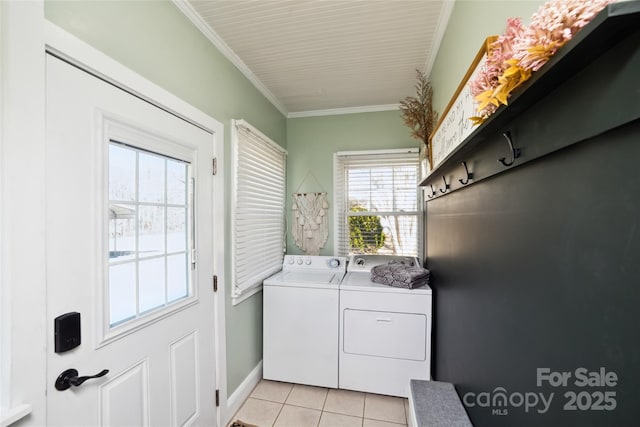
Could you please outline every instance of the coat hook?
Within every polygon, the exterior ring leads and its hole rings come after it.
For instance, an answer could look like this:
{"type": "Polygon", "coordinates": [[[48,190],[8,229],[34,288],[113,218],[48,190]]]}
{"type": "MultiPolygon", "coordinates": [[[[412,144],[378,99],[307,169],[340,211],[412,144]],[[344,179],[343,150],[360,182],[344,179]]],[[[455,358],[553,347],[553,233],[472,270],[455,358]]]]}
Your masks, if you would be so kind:
{"type": "Polygon", "coordinates": [[[427,196],[429,199],[433,198],[436,194],[435,189],[434,191],[433,185],[430,185],[431,192],[432,193],[427,195],[427,196]]]}
{"type": "Polygon", "coordinates": [[[459,182],[463,185],[467,185],[472,178],[473,180],[473,173],[469,171],[465,160],[464,162],[463,160],[462,164],[464,167],[466,175],[466,179],[465,180],[461,179],[459,179],[459,182]]]}
{"type": "Polygon", "coordinates": [[[512,165],[516,159],[520,157],[521,151],[519,148],[514,148],[514,146],[509,131],[505,132],[503,135],[507,141],[510,149],[511,151],[512,159],[508,162],[506,161],[506,157],[503,157],[497,160],[502,164],[502,165],[507,167],[512,165]]]}
{"type": "Polygon", "coordinates": [[[447,192],[449,190],[450,186],[446,181],[445,176],[442,176],[443,181],[445,185],[445,187],[444,191],[441,189],[438,190],[443,194],[447,192]]]}

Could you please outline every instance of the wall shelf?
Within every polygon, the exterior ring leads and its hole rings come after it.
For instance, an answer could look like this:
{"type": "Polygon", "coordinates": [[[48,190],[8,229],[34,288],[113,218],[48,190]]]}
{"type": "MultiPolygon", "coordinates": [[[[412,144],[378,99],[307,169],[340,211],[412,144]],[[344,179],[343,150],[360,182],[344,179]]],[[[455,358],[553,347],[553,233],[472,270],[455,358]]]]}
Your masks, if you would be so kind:
{"type": "Polygon", "coordinates": [[[637,81],[637,74],[640,69],[640,55],[637,48],[640,41],[640,0],[610,4],[568,42],[510,98],[508,106],[502,106],[470,135],[424,178],[418,185],[428,187],[426,201],[434,200],[466,186],[511,169],[565,147],[590,138],[634,120],[640,118],[640,85],[636,91],[629,87],[629,81],[637,81]],[[613,56],[612,50],[623,51],[629,59],[615,64],[608,62],[609,58],[619,58],[620,54],[613,56]],[[559,101],[564,106],[550,118],[546,116],[545,107],[557,106],[559,101]],[[594,80],[593,93],[584,94],[584,85],[594,80]],[[442,193],[443,182],[449,183],[448,191],[442,193]],[[505,134],[513,140],[513,147],[505,141],[505,134]],[[609,111],[615,106],[614,115],[609,111]],[[579,124],[576,130],[576,119],[579,124]]]}

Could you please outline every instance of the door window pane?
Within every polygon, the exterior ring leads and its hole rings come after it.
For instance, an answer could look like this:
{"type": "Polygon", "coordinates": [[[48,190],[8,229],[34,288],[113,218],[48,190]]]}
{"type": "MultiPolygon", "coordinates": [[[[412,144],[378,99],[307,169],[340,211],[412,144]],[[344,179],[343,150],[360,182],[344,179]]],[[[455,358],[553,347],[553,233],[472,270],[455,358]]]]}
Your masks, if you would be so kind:
{"type": "Polygon", "coordinates": [[[169,207],[167,210],[167,253],[182,252],[186,250],[187,240],[185,235],[186,233],[186,219],[187,210],[184,208],[179,208],[169,207]]]}
{"type": "Polygon", "coordinates": [[[111,327],[118,326],[130,320],[139,318],[147,313],[193,295],[190,281],[191,253],[192,245],[190,223],[193,202],[188,195],[190,167],[188,163],[112,141],[109,150],[108,254],[109,270],[109,316],[108,323],[111,327]]]}
{"type": "Polygon", "coordinates": [[[139,201],[144,202],[150,202],[154,203],[164,202],[165,188],[165,159],[158,156],[142,152],[139,152],[139,201]]]}
{"type": "Polygon", "coordinates": [[[187,296],[188,290],[187,286],[188,280],[188,270],[186,254],[179,254],[167,257],[167,271],[168,293],[167,298],[169,303],[187,296]]]}
{"type": "Polygon", "coordinates": [[[134,201],[136,194],[136,152],[124,146],[111,144],[109,147],[109,196],[110,200],[125,201],[134,201]]]}
{"type": "Polygon", "coordinates": [[[126,264],[116,265],[109,267],[109,290],[110,324],[113,326],[125,320],[136,317],[136,274],[134,262],[126,264]]]}
{"type": "Polygon", "coordinates": [[[139,262],[139,309],[141,313],[163,306],[165,302],[165,258],[159,258],[139,262]]]}
{"type": "Polygon", "coordinates": [[[139,223],[138,227],[139,241],[139,253],[140,257],[156,256],[164,253],[165,241],[164,206],[139,206],[139,223]]]}
{"type": "Polygon", "coordinates": [[[167,160],[167,204],[177,204],[182,205],[186,204],[187,192],[187,166],[185,163],[172,160],[167,160]]]}
{"type": "Polygon", "coordinates": [[[136,244],[136,205],[120,204],[111,203],[109,206],[109,261],[113,262],[117,261],[130,260],[135,258],[136,244]]]}

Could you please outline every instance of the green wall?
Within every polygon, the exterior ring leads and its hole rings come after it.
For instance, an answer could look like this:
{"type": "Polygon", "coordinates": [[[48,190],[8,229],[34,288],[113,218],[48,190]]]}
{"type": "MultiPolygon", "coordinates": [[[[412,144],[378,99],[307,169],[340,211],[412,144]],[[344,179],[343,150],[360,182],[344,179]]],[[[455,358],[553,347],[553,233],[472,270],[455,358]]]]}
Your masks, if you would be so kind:
{"type": "MultiPolygon", "coordinates": [[[[223,123],[225,127],[225,164],[229,165],[230,141],[230,119],[243,118],[281,145],[286,146],[286,119],[193,25],[170,1],[46,1],[45,6],[46,18],[104,53],[223,123]]],[[[230,304],[231,288],[226,283],[227,390],[230,395],[262,359],[262,294],[260,293],[236,306],[230,304]]],[[[229,226],[227,230],[225,250],[230,253],[229,226]]],[[[228,207],[230,193],[228,189],[225,198],[228,207]]],[[[229,272],[230,259],[227,255],[227,272],[229,272]]],[[[224,220],[229,224],[229,212],[224,220]]],[[[226,178],[229,183],[229,167],[226,178]]]]}
{"type": "Polygon", "coordinates": [[[455,4],[429,77],[434,89],[434,107],[440,114],[444,110],[471,64],[487,36],[500,35],[505,31],[507,18],[512,17],[521,17],[523,24],[529,24],[531,15],[546,1],[540,0],[506,0],[498,1],[456,0],[455,4]]]}
{"type": "MultiPolygon", "coordinates": [[[[341,151],[417,147],[419,142],[410,138],[408,129],[403,124],[399,110],[390,111],[289,119],[287,129],[288,152],[287,167],[287,216],[289,227],[291,223],[291,194],[298,191],[305,192],[327,191],[329,206],[329,235],[327,243],[320,253],[322,255],[333,255],[333,208],[334,204],[333,181],[333,153],[341,151]]],[[[287,254],[301,254],[288,232],[287,254]]]]}

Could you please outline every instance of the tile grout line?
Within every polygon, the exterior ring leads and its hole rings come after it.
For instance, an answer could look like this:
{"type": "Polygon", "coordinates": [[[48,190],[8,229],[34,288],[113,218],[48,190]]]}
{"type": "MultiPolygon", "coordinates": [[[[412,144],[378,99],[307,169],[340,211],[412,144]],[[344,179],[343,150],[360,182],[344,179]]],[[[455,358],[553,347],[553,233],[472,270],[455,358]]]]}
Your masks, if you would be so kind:
{"type": "Polygon", "coordinates": [[[407,398],[403,398],[402,400],[403,408],[404,409],[403,413],[405,417],[405,425],[409,426],[408,425],[407,409],[407,405],[405,404],[405,400],[407,400],[407,398]]]}
{"type": "Polygon", "coordinates": [[[327,388],[327,391],[325,395],[322,407],[322,411],[324,412],[324,411],[330,390],[331,389],[327,388]]]}
{"type": "Polygon", "coordinates": [[[324,410],[322,409],[314,408],[306,406],[303,406],[299,404],[285,403],[284,403],[285,405],[297,408],[306,409],[319,412],[324,412],[324,410]]]}
{"type": "Polygon", "coordinates": [[[281,414],[284,407],[285,406],[284,403],[282,403],[279,411],[272,424],[271,423],[271,427],[274,427],[280,415],[281,414]]]}
{"type": "Polygon", "coordinates": [[[364,399],[362,412],[363,424],[364,426],[364,421],[366,409],[367,399],[368,393],[364,393],[364,399]]]}
{"type": "Polygon", "coordinates": [[[325,394],[321,411],[320,418],[319,418],[317,427],[319,427],[324,415],[325,411],[324,409],[325,409],[326,404],[330,390],[328,387],[326,390],[326,394],[325,394]]]}
{"type": "MultiPolygon", "coordinates": [[[[364,419],[367,419],[375,421],[380,421],[388,423],[395,424],[399,426],[408,426],[408,423],[406,415],[406,409],[404,405],[404,398],[397,397],[393,396],[388,396],[391,397],[397,398],[402,400],[402,403],[403,411],[402,411],[405,423],[398,423],[394,421],[390,421],[387,419],[382,419],[378,418],[368,417],[363,414],[363,425],[364,423],[364,419]]],[[[365,406],[362,412],[366,412],[366,405],[367,397],[373,394],[369,393],[365,393],[365,406]]],[[[383,396],[385,395],[380,395],[383,396]]]]}
{"type": "Polygon", "coordinates": [[[287,394],[284,399],[284,402],[282,402],[280,410],[279,410],[277,415],[272,424],[271,427],[274,427],[277,421],[283,410],[287,400],[289,397],[292,391],[295,386],[295,384],[291,384],[291,386],[287,394]]]}
{"type": "MultiPolygon", "coordinates": [[[[320,412],[320,416],[314,427],[320,427],[321,422],[325,413],[342,416],[355,417],[360,419],[360,427],[364,427],[364,422],[366,419],[389,423],[395,426],[400,426],[408,427],[408,423],[407,408],[405,404],[406,398],[397,397],[402,403],[402,410],[404,422],[391,421],[387,419],[379,419],[379,417],[366,417],[366,407],[368,399],[373,396],[378,396],[373,394],[364,392],[360,392],[363,396],[363,405],[360,418],[354,415],[327,410],[327,405],[329,394],[332,389],[324,387],[325,393],[323,397],[323,402],[320,410],[299,404],[291,404],[287,403],[288,399],[293,395],[294,388],[296,387],[296,383],[289,383],[290,386],[285,396],[283,402],[272,400],[265,398],[252,396],[259,384],[256,385],[245,401],[249,399],[253,399],[264,402],[276,404],[280,405],[278,412],[270,427],[274,427],[282,414],[285,406],[289,406],[309,410],[320,412]]],[[[236,417],[240,410],[244,404],[236,412],[236,417]]]]}
{"type": "Polygon", "coordinates": [[[330,410],[324,410],[321,412],[325,412],[331,414],[337,415],[341,415],[358,418],[365,418],[362,416],[360,416],[349,413],[339,412],[334,411],[330,410]]]}

